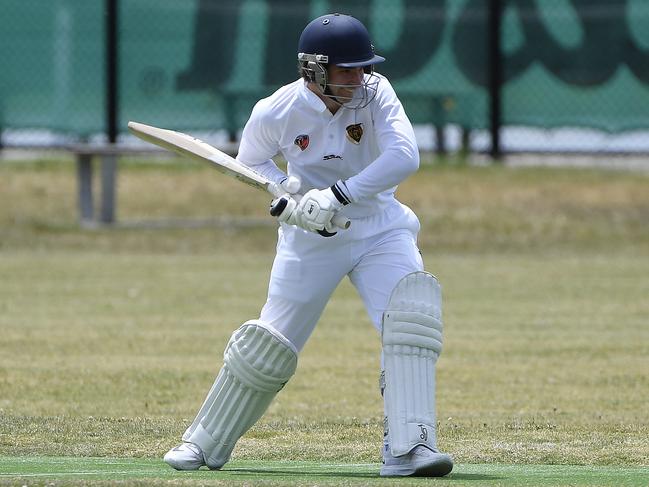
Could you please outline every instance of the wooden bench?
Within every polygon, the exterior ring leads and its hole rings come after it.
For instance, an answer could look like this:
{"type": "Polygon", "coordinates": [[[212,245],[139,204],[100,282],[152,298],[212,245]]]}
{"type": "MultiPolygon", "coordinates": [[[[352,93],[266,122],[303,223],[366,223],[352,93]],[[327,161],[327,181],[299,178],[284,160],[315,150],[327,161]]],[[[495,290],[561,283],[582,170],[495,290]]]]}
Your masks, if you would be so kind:
{"type": "MultiPolygon", "coordinates": [[[[89,228],[95,228],[102,225],[110,225],[116,222],[118,160],[120,156],[134,156],[179,157],[172,152],[150,145],[139,147],[131,147],[118,144],[96,144],[83,143],[67,145],[61,148],[75,156],[77,170],[77,199],[79,222],[82,227],[89,228]],[[95,208],[95,195],[94,181],[95,159],[99,166],[100,185],[99,212],[95,208]]],[[[237,145],[232,144],[221,149],[232,156],[236,155],[237,145]]]]}
{"type": "Polygon", "coordinates": [[[77,168],[77,193],[79,220],[81,227],[91,228],[101,225],[109,225],[114,223],[116,218],[116,186],[118,166],[118,157],[126,155],[145,155],[157,153],[162,155],[165,151],[148,148],[132,148],[114,144],[72,144],[63,148],[75,156],[77,168]],[[93,161],[99,157],[100,175],[100,204],[99,212],[95,211],[94,199],[93,176],[94,170],[93,161]]]}

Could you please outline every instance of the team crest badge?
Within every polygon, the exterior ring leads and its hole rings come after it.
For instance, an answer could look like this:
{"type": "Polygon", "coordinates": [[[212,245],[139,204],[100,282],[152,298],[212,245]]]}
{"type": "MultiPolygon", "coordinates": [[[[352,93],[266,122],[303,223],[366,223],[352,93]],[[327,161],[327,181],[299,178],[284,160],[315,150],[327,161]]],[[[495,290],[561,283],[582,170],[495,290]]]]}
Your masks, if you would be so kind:
{"type": "Polygon", "coordinates": [[[353,143],[357,145],[359,144],[363,134],[362,122],[357,124],[353,124],[346,127],[347,138],[353,143]]]}
{"type": "Polygon", "coordinates": [[[303,134],[299,135],[295,138],[294,143],[296,145],[303,151],[308,148],[309,142],[309,136],[306,134],[303,134]]]}

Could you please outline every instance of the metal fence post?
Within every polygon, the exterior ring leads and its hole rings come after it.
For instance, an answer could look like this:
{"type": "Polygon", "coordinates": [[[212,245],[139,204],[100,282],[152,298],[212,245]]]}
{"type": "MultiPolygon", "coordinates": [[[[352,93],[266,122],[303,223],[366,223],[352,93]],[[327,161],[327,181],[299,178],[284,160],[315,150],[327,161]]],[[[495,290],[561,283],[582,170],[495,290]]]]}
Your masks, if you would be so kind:
{"type": "MultiPolygon", "coordinates": [[[[119,100],[119,57],[118,35],[119,17],[119,0],[106,0],[106,44],[105,48],[106,64],[105,70],[106,74],[106,131],[108,143],[112,145],[116,143],[118,134],[119,100]]],[[[115,189],[117,165],[117,156],[112,154],[102,156],[101,178],[102,182],[102,202],[100,218],[102,223],[113,223],[115,219],[115,189]]]]}
{"type": "Polygon", "coordinates": [[[502,100],[501,96],[503,80],[503,64],[501,44],[502,17],[503,9],[502,0],[488,0],[489,11],[488,14],[488,38],[489,94],[489,120],[491,144],[489,153],[493,161],[497,162],[502,155],[500,134],[500,130],[502,123],[502,100]]]}
{"type": "Polygon", "coordinates": [[[118,116],[118,24],[118,0],[106,0],[106,44],[105,48],[106,64],[105,68],[106,74],[106,130],[109,144],[116,142],[118,131],[117,122],[118,116]]]}

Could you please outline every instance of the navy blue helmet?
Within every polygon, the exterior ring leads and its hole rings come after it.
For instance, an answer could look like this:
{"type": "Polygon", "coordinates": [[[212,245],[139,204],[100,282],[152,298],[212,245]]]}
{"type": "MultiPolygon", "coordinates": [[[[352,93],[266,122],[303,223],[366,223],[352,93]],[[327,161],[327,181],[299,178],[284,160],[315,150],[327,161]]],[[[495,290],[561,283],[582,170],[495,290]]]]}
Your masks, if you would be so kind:
{"type": "Polygon", "coordinates": [[[320,87],[322,95],[332,98],[343,106],[354,109],[366,106],[370,103],[376,94],[379,79],[373,72],[373,65],[385,61],[383,57],[376,54],[366,27],[357,19],[348,15],[334,13],[319,17],[310,22],[304,29],[300,37],[298,45],[298,54],[299,68],[302,75],[307,81],[315,83],[320,87]],[[327,65],[333,65],[345,68],[363,68],[365,74],[361,85],[352,85],[344,87],[354,89],[354,97],[334,97],[327,86],[343,86],[328,84],[327,65]]]}
{"type": "Polygon", "coordinates": [[[309,23],[302,32],[298,45],[298,53],[326,56],[328,64],[333,64],[343,67],[363,67],[386,61],[383,57],[376,55],[366,27],[357,19],[348,15],[334,13],[319,17],[309,23]]]}

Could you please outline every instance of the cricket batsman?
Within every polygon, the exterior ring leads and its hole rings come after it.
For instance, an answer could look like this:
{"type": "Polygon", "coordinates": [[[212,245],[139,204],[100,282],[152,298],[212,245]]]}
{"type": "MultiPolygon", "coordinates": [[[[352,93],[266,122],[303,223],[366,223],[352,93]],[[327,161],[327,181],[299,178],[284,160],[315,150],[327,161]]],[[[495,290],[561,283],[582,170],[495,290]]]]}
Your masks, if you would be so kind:
{"type": "MultiPolygon", "coordinates": [[[[425,271],[416,240],[421,225],[412,210],[395,199],[396,186],[419,168],[419,155],[413,129],[389,81],[373,68],[386,60],[375,53],[366,27],[354,17],[336,13],[318,17],[307,25],[299,38],[297,59],[300,78],[257,103],[244,129],[237,159],[276,183],[286,193],[271,202],[271,214],[279,220],[277,252],[271,272],[267,298],[258,318],[249,320],[234,331],[224,352],[224,363],[200,410],[182,438],[182,443],[165,454],[164,460],[177,470],[220,469],[228,461],[239,438],[263,415],[270,403],[295,372],[298,355],[307,342],[335,288],[346,275],[357,290],[382,341],[380,381],[385,413],[382,476],[445,476],[453,470],[452,458],[438,450],[435,399],[435,366],[442,349],[441,290],[437,279],[425,271]],[[339,230],[330,222],[337,211],[352,221],[350,229],[339,230]],[[271,158],[280,153],[288,162],[285,174],[271,158]]],[[[359,326],[350,316],[349,327],[359,326]]]]}

